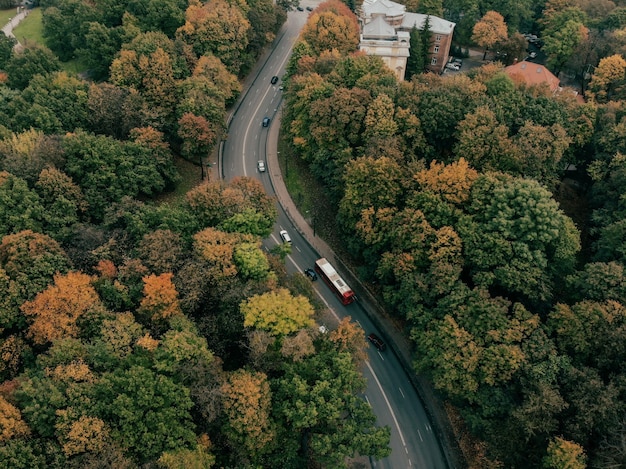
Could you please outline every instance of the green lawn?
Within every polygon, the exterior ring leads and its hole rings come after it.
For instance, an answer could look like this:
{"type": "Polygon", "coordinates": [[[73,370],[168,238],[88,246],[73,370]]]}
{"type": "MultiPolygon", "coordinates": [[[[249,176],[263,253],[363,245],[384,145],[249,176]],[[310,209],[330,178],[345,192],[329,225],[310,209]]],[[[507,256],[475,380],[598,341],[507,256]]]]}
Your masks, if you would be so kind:
{"type": "MultiPolygon", "coordinates": [[[[43,36],[42,13],[41,8],[36,8],[31,10],[27,17],[12,31],[20,43],[25,44],[32,43],[47,44],[43,36]]],[[[61,63],[62,70],[78,74],[87,70],[87,65],[77,59],[61,63]]],[[[0,11],[0,24],[5,25],[10,17],[15,14],[16,9],[0,11]],[[2,15],[6,14],[6,18],[2,15]]]]}
{"type": "Polygon", "coordinates": [[[11,18],[16,15],[16,8],[10,8],[12,9],[4,10],[0,10],[0,27],[2,27],[8,23],[10,19],[11,18]]]}
{"type": "Polygon", "coordinates": [[[36,8],[31,10],[27,17],[12,31],[17,40],[22,44],[33,43],[45,44],[45,41],[43,37],[43,29],[41,8],[36,8]]]}

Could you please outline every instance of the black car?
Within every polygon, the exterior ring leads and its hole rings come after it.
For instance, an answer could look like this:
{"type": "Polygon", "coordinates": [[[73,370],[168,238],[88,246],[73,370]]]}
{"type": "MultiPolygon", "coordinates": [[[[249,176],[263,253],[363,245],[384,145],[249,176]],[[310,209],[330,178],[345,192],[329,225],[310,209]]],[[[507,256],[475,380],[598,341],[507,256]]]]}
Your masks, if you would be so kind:
{"type": "Polygon", "coordinates": [[[271,79],[271,84],[275,84],[277,83],[279,78],[277,77],[279,76],[273,76],[271,79]]]}
{"type": "Polygon", "coordinates": [[[313,8],[311,6],[307,6],[306,9],[308,11],[313,11],[313,8]]]}
{"type": "Polygon", "coordinates": [[[305,275],[311,280],[314,281],[318,279],[317,274],[313,269],[309,268],[308,268],[304,270],[305,275]]]}
{"type": "Polygon", "coordinates": [[[299,11],[304,11],[304,8],[300,6],[298,6],[297,9],[299,11]]]}
{"type": "Polygon", "coordinates": [[[265,117],[262,122],[262,127],[268,127],[270,123],[270,119],[269,117],[265,117]]]}
{"type": "Polygon", "coordinates": [[[367,338],[379,351],[383,351],[387,348],[386,347],[385,343],[376,334],[372,333],[367,336],[367,338]]]}

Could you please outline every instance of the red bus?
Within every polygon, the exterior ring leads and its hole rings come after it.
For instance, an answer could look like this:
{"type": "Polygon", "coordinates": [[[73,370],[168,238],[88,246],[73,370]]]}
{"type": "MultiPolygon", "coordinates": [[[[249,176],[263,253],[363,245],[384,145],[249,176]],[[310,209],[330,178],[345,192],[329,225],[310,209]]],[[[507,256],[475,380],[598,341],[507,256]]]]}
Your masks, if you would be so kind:
{"type": "Polygon", "coordinates": [[[356,298],[354,293],[341,277],[339,275],[330,263],[324,258],[320,258],[315,263],[315,271],[319,274],[338,297],[343,304],[347,305],[353,302],[356,298]]]}

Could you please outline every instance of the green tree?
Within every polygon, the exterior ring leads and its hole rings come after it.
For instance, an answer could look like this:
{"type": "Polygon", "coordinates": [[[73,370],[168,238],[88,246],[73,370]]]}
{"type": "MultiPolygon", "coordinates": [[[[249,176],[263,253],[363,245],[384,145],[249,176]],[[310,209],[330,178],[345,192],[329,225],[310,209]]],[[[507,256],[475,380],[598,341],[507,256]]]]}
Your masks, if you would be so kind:
{"type": "Polygon", "coordinates": [[[519,171],[518,162],[521,157],[518,150],[508,135],[509,131],[505,125],[499,123],[495,113],[487,106],[480,106],[471,113],[467,114],[464,120],[459,123],[459,139],[455,151],[456,156],[466,159],[472,167],[481,170],[501,171],[515,173],[519,171]]]}
{"type": "Polygon", "coordinates": [[[318,464],[341,468],[345,467],[345,458],[356,454],[369,456],[375,459],[380,459],[389,455],[389,427],[375,427],[375,417],[371,409],[362,398],[356,395],[363,390],[365,384],[349,353],[330,350],[317,353],[298,362],[288,365],[284,376],[274,382],[274,408],[282,423],[285,432],[277,436],[284,442],[281,449],[284,459],[298,460],[302,461],[310,458],[318,464]]]}
{"type": "Polygon", "coordinates": [[[427,58],[422,55],[422,50],[423,50],[421,42],[422,38],[420,33],[416,26],[413,26],[410,32],[410,45],[409,50],[410,54],[408,58],[405,73],[405,80],[410,80],[412,76],[423,72],[425,68],[427,58]]]}
{"type": "Polygon", "coordinates": [[[0,235],[12,234],[20,231],[27,230],[41,231],[44,217],[44,208],[40,198],[35,191],[30,190],[25,181],[6,172],[0,172],[0,197],[3,202],[0,206],[0,235]]]}
{"type": "Polygon", "coordinates": [[[53,72],[60,70],[60,63],[56,56],[46,47],[38,44],[27,45],[20,53],[14,54],[8,61],[4,67],[8,77],[7,84],[12,88],[22,90],[26,88],[34,76],[39,75],[47,75],[53,72]]]}
{"type": "Polygon", "coordinates": [[[241,243],[236,246],[233,253],[233,259],[239,273],[241,275],[246,279],[259,280],[263,280],[268,277],[270,266],[267,258],[259,244],[249,243],[241,243]]]}
{"type": "Polygon", "coordinates": [[[158,170],[157,162],[153,157],[150,148],[133,142],[123,143],[108,137],[91,135],[81,131],[64,136],[63,145],[67,159],[65,171],[83,190],[90,207],[90,214],[93,219],[99,221],[103,219],[105,209],[113,202],[119,202],[125,196],[135,197],[140,194],[151,195],[160,192],[165,186],[165,180],[158,170]]]}
{"type": "Polygon", "coordinates": [[[244,326],[268,331],[275,336],[287,335],[306,327],[310,327],[314,324],[312,318],[314,311],[308,299],[302,296],[292,296],[287,289],[281,288],[274,292],[268,292],[261,295],[255,295],[240,304],[240,310],[244,317],[244,326]]]}
{"type": "Polygon", "coordinates": [[[7,63],[12,56],[14,47],[17,42],[15,38],[4,35],[0,37],[0,69],[4,69],[7,63]]]}
{"type": "Polygon", "coordinates": [[[498,284],[511,294],[521,294],[530,299],[545,300],[551,297],[553,280],[571,272],[576,254],[580,248],[579,234],[571,219],[564,215],[548,191],[532,180],[515,179],[501,175],[484,175],[474,182],[469,209],[471,219],[463,219],[458,228],[464,243],[465,259],[475,283],[485,286],[498,284]]]}
{"type": "Polygon", "coordinates": [[[111,373],[105,374],[95,385],[95,399],[94,404],[97,415],[110,425],[112,438],[122,446],[129,448],[129,453],[133,455],[140,464],[158,458],[163,452],[186,448],[194,448],[195,438],[190,411],[193,405],[188,389],[169,378],[142,367],[134,366],[127,369],[120,368],[111,373]]]}
{"type": "Polygon", "coordinates": [[[59,273],[63,274],[69,271],[71,261],[58,243],[49,237],[29,230],[25,230],[11,235],[4,236],[0,244],[0,265],[6,272],[10,279],[15,282],[16,292],[21,303],[34,298],[36,294],[44,290],[52,281],[55,274],[59,273]]]}

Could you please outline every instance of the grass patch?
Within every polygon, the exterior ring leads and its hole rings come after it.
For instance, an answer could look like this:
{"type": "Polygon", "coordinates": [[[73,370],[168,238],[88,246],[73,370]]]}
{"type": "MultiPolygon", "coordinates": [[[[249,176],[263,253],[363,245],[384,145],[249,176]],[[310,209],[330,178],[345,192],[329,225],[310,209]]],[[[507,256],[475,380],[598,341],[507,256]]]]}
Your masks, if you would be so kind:
{"type": "Polygon", "coordinates": [[[193,188],[202,182],[200,176],[200,167],[178,156],[174,156],[174,163],[181,178],[179,182],[173,191],[162,194],[155,198],[157,203],[170,203],[174,204],[183,200],[186,193],[193,188]]]}
{"type": "Polygon", "coordinates": [[[13,17],[17,14],[17,12],[16,8],[9,8],[11,9],[0,10],[0,27],[4,27],[10,20],[13,17]]]}
{"type": "Polygon", "coordinates": [[[336,251],[341,257],[348,258],[349,254],[345,248],[345,242],[342,242],[337,225],[338,206],[329,199],[327,190],[322,184],[311,172],[306,162],[302,161],[289,144],[283,140],[281,135],[279,142],[279,162],[284,180],[288,191],[297,208],[314,230],[316,235],[320,237],[336,251]]]}
{"type": "Polygon", "coordinates": [[[35,8],[30,11],[27,17],[23,19],[17,27],[12,31],[17,40],[24,45],[31,43],[45,44],[45,40],[43,34],[42,13],[41,8],[35,8]]]}

